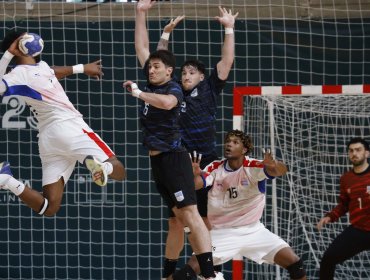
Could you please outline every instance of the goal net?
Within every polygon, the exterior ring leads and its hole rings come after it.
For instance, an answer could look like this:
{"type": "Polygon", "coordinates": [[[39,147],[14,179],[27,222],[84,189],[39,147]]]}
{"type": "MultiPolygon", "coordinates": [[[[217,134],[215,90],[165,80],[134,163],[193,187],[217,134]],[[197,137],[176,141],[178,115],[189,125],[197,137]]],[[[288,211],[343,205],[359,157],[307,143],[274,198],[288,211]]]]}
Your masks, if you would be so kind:
{"type": "MultiPolygon", "coordinates": [[[[109,181],[107,188],[102,189],[94,185],[86,169],[78,164],[66,187],[61,209],[54,218],[39,217],[8,192],[0,191],[0,278],[33,279],[160,279],[167,228],[167,212],[152,180],[147,152],[141,145],[141,134],[138,118],[138,102],[122,89],[122,81],[127,80],[138,81],[140,87],[144,86],[145,80],[136,57],[134,48],[135,2],[115,1],[37,1],[0,1],[0,40],[14,27],[40,34],[45,42],[42,58],[51,65],[72,65],[102,59],[104,77],[100,82],[80,74],[69,77],[61,81],[71,101],[84,116],[86,121],[111,147],[127,167],[127,180],[122,183],[109,181]]],[[[208,75],[220,59],[224,29],[214,17],[219,15],[219,4],[239,13],[235,26],[235,61],[226,86],[218,100],[217,125],[217,149],[221,157],[224,134],[232,128],[233,87],[245,85],[342,84],[370,84],[369,68],[370,8],[366,1],[298,0],[224,0],[158,1],[149,13],[147,22],[151,50],[155,49],[163,28],[169,19],[183,14],[187,17],[171,34],[169,48],[176,54],[177,66],[187,59],[199,59],[203,61],[208,75]]],[[[14,175],[41,191],[41,163],[38,156],[37,135],[34,121],[27,107],[15,98],[2,98],[0,102],[0,161],[10,161],[14,175]]],[[[249,279],[273,279],[277,273],[269,266],[254,266],[247,269],[249,279]]],[[[300,254],[313,264],[309,269],[311,275],[316,272],[315,262],[320,257],[321,247],[313,259],[300,254]]],[[[180,267],[192,253],[187,245],[179,261],[180,267]]],[[[231,278],[230,263],[222,267],[227,279],[231,278]]],[[[330,234],[329,229],[321,234],[330,234]]]]}
{"type": "MultiPolygon", "coordinates": [[[[259,90],[267,95],[245,95],[242,106],[243,110],[244,121],[235,123],[251,135],[255,145],[253,155],[262,157],[261,148],[272,148],[278,159],[285,162],[289,170],[288,174],[276,180],[276,184],[268,188],[267,202],[263,220],[268,228],[279,235],[291,245],[294,250],[304,261],[308,279],[318,279],[319,264],[323,253],[336,236],[344,230],[349,224],[348,216],[344,216],[337,222],[326,226],[319,232],[316,228],[317,223],[325,214],[336,206],[339,193],[339,180],[341,175],[351,168],[346,145],[352,137],[363,137],[369,141],[370,123],[370,92],[362,94],[364,86],[346,87],[358,95],[346,95],[342,93],[334,95],[319,94],[308,96],[302,94],[298,96],[286,95],[281,95],[281,87],[264,87],[259,90]]],[[[335,279],[368,279],[370,275],[370,252],[364,252],[337,266],[335,279]]],[[[276,268],[269,266],[257,266],[246,260],[246,274],[253,275],[251,279],[289,279],[287,271],[282,271],[276,274],[276,268]]],[[[248,93],[248,87],[234,89],[239,94],[248,93]]],[[[308,87],[307,93],[312,89],[325,87],[308,87]]],[[[285,87],[286,93],[290,88],[294,91],[295,87],[285,87]]],[[[249,92],[256,92],[256,88],[251,88],[249,92]]]]}

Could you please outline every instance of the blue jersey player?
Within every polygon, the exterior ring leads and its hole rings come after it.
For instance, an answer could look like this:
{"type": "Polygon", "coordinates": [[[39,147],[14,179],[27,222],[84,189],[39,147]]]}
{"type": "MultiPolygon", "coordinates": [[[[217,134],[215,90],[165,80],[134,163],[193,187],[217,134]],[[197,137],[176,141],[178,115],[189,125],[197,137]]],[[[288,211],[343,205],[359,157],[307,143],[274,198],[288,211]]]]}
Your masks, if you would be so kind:
{"type": "Polygon", "coordinates": [[[142,0],[137,3],[135,27],[135,46],[138,59],[145,71],[147,76],[148,84],[144,91],[139,90],[137,84],[131,81],[127,81],[123,84],[134,96],[144,101],[140,115],[140,121],[144,137],[143,144],[149,151],[152,171],[156,186],[163,199],[179,220],[188,230],[188,238],[200,266],[201,275],[206,279],[223,279],[215,275],[213,268],[210,235],[197,209],[191,161],[185,147],[181,144],[181,139],[179,122],[181,105],[183,101],[183,95],[181,87],[173,78],[175,67],[175,60],[173,54],[166,50],[158,50],[152,53],[149,52],[149,43],[147,34],[146,23],[146,12],[156,3],[149,0],[142,0]]]}
{"type": "MultiPolygon", "coordinates": [[[[201,157],[200,166],[202,169],[210,163],[217,159],[216,146],[216,121],[217,99],[225,85],[234,60],[234,34],[233,29],[238,12],[234,16],[231,11],[224,8],[219,7],[220,12],[220,16],[215,18],[225,27],[225,35],[221,59],[212,70],[209,76],[206,76],[205,65],[199,60],[186,60],[181,67],[181,83],[184,94],[184,100],[181,107],[180,126],[182,141],[189,153],[194,154],[194,150],[201,157]]],[[[165,279],[169,277],[174,272],[178,257],[183,247],[183,226],[175,217],[172,211],[170,211],[169,226],[169,231],[166,243],[166,256],[164,264],[163,277],[165,279]]],[[[185,16],[180,16],[175,19],[171,20],[165,27],[158,45],[158,49],[168,49],[168,40],[171,32],[185,16]]],[[[198,209],[207,224],[206,215],[206,205],[198,203],[198,209]]],[[[197,191],[198,201],[203,201],[206,194],[205,190],[201,189],[197,191]]]]}

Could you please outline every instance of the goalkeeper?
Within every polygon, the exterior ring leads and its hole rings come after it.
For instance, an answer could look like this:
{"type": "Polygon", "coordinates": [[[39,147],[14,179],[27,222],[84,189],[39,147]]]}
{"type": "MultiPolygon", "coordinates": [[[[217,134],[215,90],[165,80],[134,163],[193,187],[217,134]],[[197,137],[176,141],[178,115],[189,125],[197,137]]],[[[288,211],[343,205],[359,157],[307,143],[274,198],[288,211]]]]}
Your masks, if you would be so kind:
{"type": "Polygon", "coordinates": [[[108,176],[116,180],[123,180],[125,176],[125,168],[108,146],[84,121],[80,112],[75,109],[58,80],[73,73],[84,73],[99,78],[102,74],[100,61],[85,65],[55,67],[55,71],[45,62],[40,60],[39,56],[33,57],[22,54],[18,48],[18,43],[24,32],[14,31],[6,35],[1,46],[4,53],[0,61],[0,96],[15,96],[28,104],[38,122],[38,139],[39,151],[42,164],[42,182],[43,190],[41,194],[13,177],[8,161],[0,163],[0,188],[11,191],[16,195],[27,205],[41,215],[52,216],[60,209],[64,189],[75,167],[77,161],[84,163],[91,172],[94,182],[102,187],[106,185],[108,176]],[[16,66],[10,73],[5,74],[7,67],[13,58],[16,66]]]}
{"type": "Polygon", "coordinates": [[[350,224],[343,232],[336,237],[324,253],[320,265],[320,279],[325,280],[329,280],[334,279],[335,269],[336,265],[341,263],[364,251],[370,250],[370,167],[368,161],[370,154],[370,148],[368,142],[362,138],[352,138],[347,145],[349,159],[352,164],[353,168],[342,175],[340,179],[340,193],[337,206],[323,217],[316,226],[320,231],[324,225],[335,222],[342,216],[349,212],[350,224]]]}

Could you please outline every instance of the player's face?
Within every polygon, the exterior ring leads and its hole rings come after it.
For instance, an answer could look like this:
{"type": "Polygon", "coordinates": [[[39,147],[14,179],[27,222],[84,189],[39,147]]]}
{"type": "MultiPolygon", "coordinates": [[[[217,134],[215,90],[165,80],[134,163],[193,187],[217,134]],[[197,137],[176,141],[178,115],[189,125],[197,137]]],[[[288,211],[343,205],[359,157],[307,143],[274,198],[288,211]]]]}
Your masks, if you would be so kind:
{"type": "Polygon", "coordinates": [[[363,144],[359,143],[354,143],[349,146],[349,150],[348,151],[350,161],[353,165],[354,166],[360,166],[366,163],[367,159],[369,156],[369,151],[365,150],[363,144]]]}
{"type": "Polygon", "coordinates": [[[182,88],[187,91],[192,89],[198,85],[204,78],[204,74],[200,73],[196,67],[190,65],[183,67],[183,69],[181,75],[182,88]]]}
{"type": "Polygon", "coordinates": [[[244,156],[247,151],[247,150],[244,146],[242,141],[239,137],[233,136],[231,136],[226,139],[224,147],[224,155],[226,159],[235,159],[244,158],[244,156]]]}
{"type": "Polygon", "coordinates": [[[172,67],[169,67],[164,64],[160,59],[152,59],[149,61],[148,68],[149,80],[150,84],[155,85],[160,85],[164,84],[170,80],[171,80],[171,74],[173,70],[172,67]]]}

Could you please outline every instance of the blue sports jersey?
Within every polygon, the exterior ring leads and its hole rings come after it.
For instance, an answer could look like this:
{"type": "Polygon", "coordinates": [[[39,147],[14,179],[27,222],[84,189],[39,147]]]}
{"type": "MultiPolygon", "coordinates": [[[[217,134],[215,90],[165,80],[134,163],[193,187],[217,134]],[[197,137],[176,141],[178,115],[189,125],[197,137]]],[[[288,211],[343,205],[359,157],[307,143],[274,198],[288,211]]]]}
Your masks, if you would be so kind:
{"type": "Polygon", "coordinates": [[[216,117],[217,105],[216,99],[226,84],[226,81],[219,80],[217,73],[217,68],[215,67],[212,71],[210,77],[202,81],[193,89],[189,91],[184,91],[184,100],[181,106],[180,125],[181,129],[180,130],[183,143],[189,152],[194,151],[194,150],[204,155],[216,154],[216,117]]]}
{"type": "MultiPolygon", "coordinates": [[[[143,133],[143,145],[150,150],[156,150],[164,152],[175,151],[185,151],[185,148],[182,146],[179,127],[180,106],[178,105],[170,110],[160,109],[143,102],[140,111],[140,116],[141,126],[143,133]]],[[[145,89],[146,92],[150,92],[158,94],[173,94],[177,99],[180,105],[184,97],[180,85],[174,80],[172,80],[163,85],[157,86],[148,84],[145,89]]]]}

